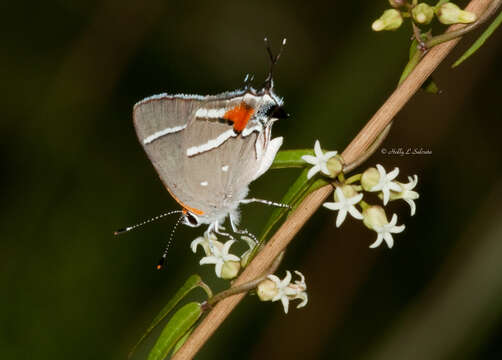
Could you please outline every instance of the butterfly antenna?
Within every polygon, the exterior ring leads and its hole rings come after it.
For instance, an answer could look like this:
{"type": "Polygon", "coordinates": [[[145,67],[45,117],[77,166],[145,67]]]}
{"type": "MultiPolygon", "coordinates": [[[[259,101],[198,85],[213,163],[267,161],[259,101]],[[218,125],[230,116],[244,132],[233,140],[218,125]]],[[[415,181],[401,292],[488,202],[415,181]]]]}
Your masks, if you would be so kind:
{"type": "Polygon", "coordinates": [[[180,210],[174,210],[176,211],[171,211],[154,217],[144,221],[135,225],[120,229],[114,232],[114,235],[119,235],[133,230],[160,219],[166,217],[166,216],[178,213],[182,213],[182,211],[180,210]]]}
{"type": "Polygon", "coordinates": [[[264,88],[268,89],[272,89],[273,87],[273,72],[275,64],[276,64],[280,57],[286,44],[286,38],[284,38],[281,44],[281,46],[278,53],[274,57],[268,38],[265,37],[264,40],[267,52],[269,56],[271,64],[270,63],[270,68],[269,73],[265,81],[264,88]]]}
{"type": "Polygon", "coordinates": [[[167,255],[173,239],[174,238],[174,234],[178,226],[183,218],[184,218],[185,214],[182,214],[178,219],[173,228],[170,234],[170,236],[161,258],[158,263],[156,267],[157,270],[160,270],[165,267],[167,255]]]}

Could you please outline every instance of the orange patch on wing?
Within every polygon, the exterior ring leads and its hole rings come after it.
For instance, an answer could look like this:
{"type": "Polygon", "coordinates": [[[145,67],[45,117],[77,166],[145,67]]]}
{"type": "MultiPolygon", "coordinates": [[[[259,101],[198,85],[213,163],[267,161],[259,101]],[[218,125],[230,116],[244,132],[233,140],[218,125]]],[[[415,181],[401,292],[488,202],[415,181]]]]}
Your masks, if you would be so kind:
{"type": "Polygon", "coordinates": [[[223,117],[224,119],[232,121],[234,130],[239,133],[245,128],[249,120],[253,114],[255,110],[250,106],[244,102],[241,102],[239,105],[229,110],[225,113],[223,117]]]}
{"type": "Polygon", "coordinates": [[[182,210],[184,214],[187,211],[189,211],[194,214],[199,215],[203,215],[204,213],[203,211],[195,208],[193,208],[183,203],[175,196],[174,195],[168,187],[166,186],[167,189],[170,194],[175,200],[177,202],[181,205],[183,209],[182,210]]]}

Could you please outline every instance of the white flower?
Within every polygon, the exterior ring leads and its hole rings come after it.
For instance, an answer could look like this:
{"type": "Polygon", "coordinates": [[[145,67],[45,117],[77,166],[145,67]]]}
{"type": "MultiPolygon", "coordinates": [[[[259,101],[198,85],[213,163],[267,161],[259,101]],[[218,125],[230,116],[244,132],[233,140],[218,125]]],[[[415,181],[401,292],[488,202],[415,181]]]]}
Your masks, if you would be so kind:
{"type": "Polygon", "coordinates": [[[397,177],[399,173],[399,169],[396,167],[394,170],[387,174],[384,168],[379,164],[376,165],[379,175],[379,180],[377,184],[370,189],[370,191],[374,192],[378,191],[382,191],[383,197],[383,204],[385,205],[388,203],[390,195],[390,190],[398,192],[401,192],[401,186],[395,182],[391,181],[397,177]]]}
{"type": "MultiPolygon", "coordinates": [[[[208,254],[208,256],[202,258],[199,263],[200,265],[209,264],[215,264],[215,272],[218,277],[222,277],[222,268],[226,261],[232,261],[239,262],[240,258],[238,256],[228,253],[231,246],[236,240],[228,240],[221,249],[219,246],[210,246],[211,254],[208,254]]],[[[215,243],[213,242],[211,245],[215,243]]]]}
{"type": "Polygon", "coordinates": [[[199,245],[202,246],[206,255],[210,255],[212,253],[211,251],[211,247],[219,246],[221,247],[224,245],[217,241],[217,237],[212,233],[204,233],[204,236],[197,237],[196,239],[192,241],[190,246],[193,253],[196,253],[197,249],[199,245]],[[211,241],[211,246],[210,244],[211,241]]]}
{"type": "Polygon", "coordinates": [[[297,305],[297,309],[305,306],[308,302],[308,296],[306,292],[307,288],[304,275],[300,272],[298,271],[294,271],[300,278],[300,280],[296,280],[294,284],[290,284],[290,288],[291,288],[296,291],[296,293],[293,298],[292,300],[296,299],[300,299],[303,301],[297,305]]]}
{"type": "Polygon", "coordinates": [[[363,217],[362,215],[354,205],[360,202],[363,197],[363,194],[358,194],[352,197],[346,198],[344,193],[340,187],[336,187],[335,191],[338,201],[336,202],[327,202],[322,205],[331,210],[338,210],[336,221],[336,227],[340,227],[345,219],[348,211],[354,218],[361,220],[363,217]]]}
{"type": "Polygon", "coordinates": [[[331,151],[324,153],[323,152],[320,145],[319,140],[316,140],[314,147],[315,156],[309,155],[305,155],[301,158],[306,162],[314,166],[308,171],[307,178],[309,179],[313,177],[316,173],[320,171],[326,175],[330,175],[330,172],[327,166],[328,160],[336,155],[338,151],[331,151]]]}
{"type": "Polygon", "coordinates": [[[244,267],[246,266],[249,260],[249,257],[258,243],[255,240],[248,236],[241,236],[241,239],[245,241],[248,245],[249,249],[244,252],[241,256],[241,266],[244,267]]]}
{"type": "Polygon", "coordinates": [[[375,242],[368,247],[373,248],[377,247],[385,240],[389,248],[392,248],[394,243],[392,233],[400,233],[405,230],[405,225],[396,226],[397,220],[397,215],[394,213],[390,222],[381,226],[373,226],[373,230],[377,232],[377,238],[375,242]]]}
{"type": "Polygon", "coordinates": [[[410,207],[411,215],[412,216],[415,214],[416,210],[416,206],[414,200],[415,200],[419,198],[419,194],[413,190],[416,186],[418,182],[418,177],[419,176],[415,175],[412,177],[410,176],[408,177],[409,183],[405,184],[400,184],[403,190],[399,195],[398,193],[398,198],[400,198],[407,202],[410,207]]]}
{"type": "Polygon", "coordinates": [[[295,281],[295,283],[291,285],[291,274],[288,270],[284,279],[280,280],[277,276],[273,275],[268,275],[268,279],[272,281],[275,285],[277,294],[270,300],[274,302],[280,300],[283,306],[284,311],[287,315],[289,307],[289,300],[300,299],[303,301],[296,307],[298,308],[302,307],[306,305],[308,301],[308,297],[306,291],[307,288],[303,274],[298,271],[295,271],[296,274],[300,276],[300,280],[295,281]]]}

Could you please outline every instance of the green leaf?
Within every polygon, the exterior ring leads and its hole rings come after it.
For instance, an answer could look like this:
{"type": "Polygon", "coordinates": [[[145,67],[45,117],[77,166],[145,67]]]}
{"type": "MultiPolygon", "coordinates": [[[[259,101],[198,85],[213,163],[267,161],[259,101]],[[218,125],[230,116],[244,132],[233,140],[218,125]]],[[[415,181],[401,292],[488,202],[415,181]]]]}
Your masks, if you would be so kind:
{"type": "Polygon", "coordinates": [[[433,81],[432,77],[430,77],[422,84],[421,89],[425,91],[426,92],[433,94],[440,94],[441,92],[438,87],[436,83],[433,81]]]}
{"type": "Polygon", "coordinates": [[[409,59],[411,59],[415,54],[418,50],[417,45],[418,47],[418,42],[415,37],[412,41],[411,45],[410,43],[409,54],[409,59]]]}
{"type": "Polygon", "coordinates": [[[199,318],[203,312],[200,304],[196,302],[190,302],[179,309],[171,318],[163,330],[149,354],[148,360],[163,360],[176,343],[186,334],[199,318]]]}
{"type": "Polygon", "coordinates": [[[154,319],[148,328],[131,350],[129,356],[130,358],[136,349],[143,341],[148,335],[168,314],[190,291],[199,286],[202,282],[200,276],[196,274],[189,277],[184,284],[176,293],[164,307],[154,319]]]}
{"type": "MultiPolygon", "coordinates": [[[[282,198],[281,203],[287,204],[293,207],[293,204],[297,198],[301,197],[301,194],[307,189],[310,184],[310,180],[307,179],[307,174],[309,169],[304,169],[300,175],[282,198]]],[[[260,244],[264,242],[268,235],[274,227],[280,220],[290,209],[284,208],[276,208],[272,213],[261,234],[259,238],[260,240],[260,244]]]]}
{"type": "MultiPolygon", "coordinates": [[[[421,57],[417,54],[418,48],[418,41],[414,38],[410,46],[409,53],[409,61],[405,67],[402,73],[399,82],[400,85],[404,81],[411,71],[415,68],[419,61],[421,57]]],[[[429,93],[436,94],[441,93],[438,87],[431,77],[430,77],[422,84],[421,89],[429,93]]],[[[427,40],[427,34],[421,34],[421,38],[425,41],[427,40]]]]}
{"type": "Polygon", "coordinates": [[[411,46],[409,51],[410,57],[409,61],[408,62],[405,66],[399,80],[398,85],[400,85],[407,77],[416,66],[419,62],[421,58],[420,54],[418,52],[416,39],[414,39],[411,46]]]}
{"type": "Polygon", "coordinates": [[[453,68],[459,65],[477,51],[492,34],[502,22],[502,12],[500,12],[493,22],[490,25],[473,44],[452,66],[453,68]]]}
{"type": "Polygon", "coordinates": [[[187,331],[183,337],[179,340],[178,341],[174,347],[172,354],[174,355],[181,347],[186,341],[193,331],[194,329],[193,327],[187,331]]]}
{"type": "Polygon", "coordinates": [[[276,156],[272,164],[271,169],[289,168],[298,167],[304,167],[307,163],[300,158],[304,155],[314,155],[314,151],[311,149],[300,149],[298,150],[287,150],[279,151],[276,156]]]}

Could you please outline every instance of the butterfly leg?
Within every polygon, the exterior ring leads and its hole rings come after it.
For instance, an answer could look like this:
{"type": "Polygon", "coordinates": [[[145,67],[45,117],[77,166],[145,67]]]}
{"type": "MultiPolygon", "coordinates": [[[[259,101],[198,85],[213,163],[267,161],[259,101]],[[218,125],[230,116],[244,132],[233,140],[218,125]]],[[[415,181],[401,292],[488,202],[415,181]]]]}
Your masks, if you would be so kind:
{"type": "Polygon", "coordinates": [[[246,229],[241,229],[243,230],[238,229],[234,219],[232,215],[230,215],[230,221],[231,227],[233,232],[240,235],[244,235],[249,237],[250,238],[256,243],[258,242],[256,236],[252,233],[250,232],[246,229]]]}
{"type": "Polygon", "coordinates": [[[235,240],[235,238],[230,234],[226,232],[222,231],[226,229],[220,225],[218,222],[215,222],[208,227],[207,232],[209,233],[214,232],[215,234],[223,236],[228,238],[231,240],[235,240]]]}
{"type": "Polygon", "coordinates": [[[267,200],[260,199],[255,198],[251,198],[247,199],[244,199],[239,202],[245,204],[256,202],[271,206],[279,207],[284,208],[290,208],[292,207],[286,204],[280,203],[279,203],[267,200]]]}

